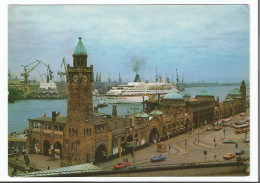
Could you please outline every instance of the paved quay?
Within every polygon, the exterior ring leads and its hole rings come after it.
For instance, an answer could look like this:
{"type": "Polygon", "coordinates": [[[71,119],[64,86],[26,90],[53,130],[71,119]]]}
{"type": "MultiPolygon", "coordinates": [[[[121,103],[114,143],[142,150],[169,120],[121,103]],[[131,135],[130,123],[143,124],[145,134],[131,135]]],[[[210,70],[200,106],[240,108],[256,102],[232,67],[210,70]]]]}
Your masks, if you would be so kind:
{"type": "MultiPolygon", "coordinates": [[[[228,152],[234,153],[236,149],[235,144],[223,144],[222,141],[224,138],[224,129],[225,131],[225,139],[229,139],[234,140],[237,144],[238,148],[242,148],[245,152],[241,157],[249,158],[250,152],[249,154],[250,147],[249,143],[244,143],[245,135],[244,133],[240,134],[235,134],[233,128],[229,127],[225,127],[218,131],[207,131],[206,128],[211,125],[207,125],[200,129],[198,134],[198,129],[196,129],[190,134],[184,134],[165,140],[164,142],[167,146],[167,152],[161,154],[166,156],[167,157],[165,161],[157,162],[151,162],[150,159],[156,155],[160,154],[157,151],[157,144],[152,144],[148,147],[139,150],[134,153],[135,158],[135,166],[140,167],[144,167],[158,165],[173,164],[190,163],[194,162],[215,161],[231,161],[229,160],[224,160],[223,155],[228,152]],[[203,151],[208,151],[205,158],[203,151]],[[168,146],[171,147],[169,152],[168,146]],[[186,148],[185,145],[185,140],[186,142],[186,148]]],[[[37,168],[41,170],[46,170],[48,166],[52,169],[60,167],[60,160],[50,158],[49,156],[45,156],[37,154],[29,154],[30,161],[36,164],[37,168]]],[[[127,154],[119,158],[119,157],[107,162],[98,163],[95,165],[105,170],[112,170],[113,166],[124,159],[128,159],[128,160],[132,165],[134,162],[134,160],[131,154],[127,154]]],[[[242,120],[249,116],[247,111],[243,117],[238,114],[231,117],[234,122],[242,120]]],[[[246,138],[250,138],[250,134],[248,133],[246,138]]],[[[23,160],[23,156],[18,158],[22,161],[23,160]]]]}

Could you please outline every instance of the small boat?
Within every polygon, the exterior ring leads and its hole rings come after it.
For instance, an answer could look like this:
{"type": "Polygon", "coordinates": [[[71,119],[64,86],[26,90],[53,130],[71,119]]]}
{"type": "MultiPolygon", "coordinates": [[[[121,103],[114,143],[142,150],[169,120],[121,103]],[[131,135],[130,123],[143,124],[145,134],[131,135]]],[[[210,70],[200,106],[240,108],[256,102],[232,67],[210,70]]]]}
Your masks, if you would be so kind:
{"type": "Polygon", "coordinates": [[[97,106],[98,108],[102,108],[108,106],[108,105],[105,100],[100,99],[102,100],[100,102],[97,106]]]}

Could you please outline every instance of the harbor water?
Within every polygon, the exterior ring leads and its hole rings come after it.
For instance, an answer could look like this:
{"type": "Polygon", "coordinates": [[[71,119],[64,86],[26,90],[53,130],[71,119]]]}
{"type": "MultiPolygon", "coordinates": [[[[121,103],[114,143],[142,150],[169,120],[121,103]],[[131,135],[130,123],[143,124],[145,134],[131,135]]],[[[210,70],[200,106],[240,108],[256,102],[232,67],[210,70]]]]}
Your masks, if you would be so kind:
{"type": "MultiPolygon", "coordinates": [[[[47,117],[51,117],[53,111],[60,112],[61,116],[66,116],[67,112],[67,99],[59,99],[55,100],[25,100],[15,101],[15,103],[8,103],[8,135],[12,132],[21,132],[28,127],[28,119],[37,118],[41,118],[46,112],[47,117]]],[[[231,90],[235,88],[239,88],[239,86],[217,86],[213,87],[199,87],[185,88],[185,91],[180,93],[182,96],[187,93],[193,98],[201,91],[206,90],[212,93],[215,97],[219,97],[220,102],[224,100],[226,96],[231,90]]],[[[120,115],[126,115],[136,113],[142,111],[143,107],[141,103],[134,103],[132,104],[117,104],[117,113],[120,117],[120,115]]],[[[112,104],[107,105],[109,106],[103,108],[99,108],[98,111],[100,113],[112,114],[112,104]]],[[[93,107],[96,107],[102,97],[98,97],[97,100],[93,100],[93,107]]],[[[248,90],[247,91],[247,95],[249,95],[248,90]]]]}

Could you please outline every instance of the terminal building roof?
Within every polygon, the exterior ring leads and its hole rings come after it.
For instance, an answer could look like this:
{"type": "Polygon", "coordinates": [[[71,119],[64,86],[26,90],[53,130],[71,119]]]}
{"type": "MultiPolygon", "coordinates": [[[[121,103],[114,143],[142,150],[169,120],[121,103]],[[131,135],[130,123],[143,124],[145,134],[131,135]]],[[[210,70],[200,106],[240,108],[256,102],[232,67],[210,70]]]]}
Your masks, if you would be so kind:
{"type": "Polygon", "coordinates": [[[145,114],[147,113],[141,112],[137,114],[136,113],[135,117],[144,118],[149,117],[149,115],[145,114]]]}
{"type": "MultiPolygon", "coordinates": [[[[53,122],[52,120],[52,117],[47,117],[43,118],[40,118],[28,119],[29,121],[42,122],[53,122]]],[[[54,122],[61,123],[66,123],[67,119],[67,117],[62,117],[64,116],[60,117],[56,117],[56,120],[54,122]]]]}
{"type": "Polygon", "coordinates": [[[170,93],[166,94],[163,98],[164,99],[183,99],[183,98],[180,94],[176,93],[170,93]]]}
{"type": "Polygon", "coordinates": [[[151,115],[162,115],[163,113],[161,111],[157,110],[153,110],[150,114],[151,115]]]}
{"type": "Polygon", "coordinates": [[[196,95],[199,96],[215,96],[209,92],[205,90],[201,91],[196,95]]]}
{"type": "Polygon", "coordinates": [[[234,88],[230,93],[227,94],[234,95],[241,95],[241,93],[239,89],[238,88],[234,88]]]}

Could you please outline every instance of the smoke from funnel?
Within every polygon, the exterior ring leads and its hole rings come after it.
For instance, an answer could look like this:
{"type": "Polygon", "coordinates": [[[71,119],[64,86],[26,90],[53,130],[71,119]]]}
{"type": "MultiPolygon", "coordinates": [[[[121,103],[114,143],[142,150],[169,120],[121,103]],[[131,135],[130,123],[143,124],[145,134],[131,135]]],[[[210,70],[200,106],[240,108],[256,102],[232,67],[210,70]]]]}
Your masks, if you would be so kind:
{"type": "Polygon", "coordinates": [[[133,71],[137,73],[138,73],[139,70],[141,66],[145,64],[145,60],[142,58],[138,58],[140,57],[133,56],[131,59],[132,67],[133,71]]]}

